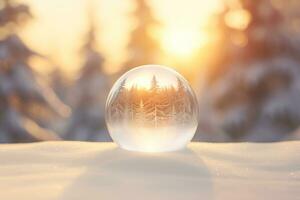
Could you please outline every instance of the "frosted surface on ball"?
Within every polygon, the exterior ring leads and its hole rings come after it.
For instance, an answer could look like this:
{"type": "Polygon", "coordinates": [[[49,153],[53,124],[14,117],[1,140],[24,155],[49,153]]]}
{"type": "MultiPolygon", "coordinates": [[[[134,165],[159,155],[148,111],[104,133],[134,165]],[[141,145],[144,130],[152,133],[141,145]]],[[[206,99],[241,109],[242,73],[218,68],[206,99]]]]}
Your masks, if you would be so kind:
{"type": "Polygon", "coordinates": [[[178,73],[166,67],[155,65],[147,65],[135,68],[129,71],[119,78],[111,90],[106,103],[106,120],[109,131],[112,138],[119,146],[125,149],[130,150],[148,152],[154,152],[173,151],[185,147],[187,143],[191,140],[195,133],[198,123],[197,121],[198,111],[197,101],[193,92],[187,81],[178,73]]]}

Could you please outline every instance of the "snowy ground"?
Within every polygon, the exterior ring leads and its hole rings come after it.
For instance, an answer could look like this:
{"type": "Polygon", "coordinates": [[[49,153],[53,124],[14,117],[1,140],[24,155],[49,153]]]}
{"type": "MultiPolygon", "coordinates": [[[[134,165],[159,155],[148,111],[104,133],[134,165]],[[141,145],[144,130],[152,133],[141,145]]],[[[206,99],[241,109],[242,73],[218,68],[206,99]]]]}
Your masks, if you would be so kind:
{"type": "Polygon", "coordinates": [[[300,142],[292,142],[257,144],[246,143],[234,144],[223,144],[193,143],[185,150],[178,152],[158,154],[128,152],[119,149],[112,143],[54,142],[45,142],[32,144],[10,145],[0,145],[0,199],[6,200],[23,199],[28,200],[43,199],[102,200],[127,199],[132,200],[175,199],[190,200],[215,199],[230,200],[241,199],[245,200],[249,199],[300,199],[300,142]]]}

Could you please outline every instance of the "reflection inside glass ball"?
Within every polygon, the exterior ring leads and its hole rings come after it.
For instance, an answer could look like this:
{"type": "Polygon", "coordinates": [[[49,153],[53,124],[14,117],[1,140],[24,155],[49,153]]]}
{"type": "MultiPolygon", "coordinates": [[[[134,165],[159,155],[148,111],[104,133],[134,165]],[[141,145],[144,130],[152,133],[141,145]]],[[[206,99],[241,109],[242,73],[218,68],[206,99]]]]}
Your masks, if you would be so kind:
{"type": "Polygon", "coordinates": [[[184,147],[191,140],[195,133],[198,124],[197,120],[198,110],[197,102],[194,93],[186,80],[178,73],[166,67],[155,65],[146,65],[132,69],[124,74],[114,85],[109,94],[106,105],[106,120],[109,131],[112,138],[119,146],[125,149],[130,150],[148,152],[160,152],[177,150],[184,147]]]}

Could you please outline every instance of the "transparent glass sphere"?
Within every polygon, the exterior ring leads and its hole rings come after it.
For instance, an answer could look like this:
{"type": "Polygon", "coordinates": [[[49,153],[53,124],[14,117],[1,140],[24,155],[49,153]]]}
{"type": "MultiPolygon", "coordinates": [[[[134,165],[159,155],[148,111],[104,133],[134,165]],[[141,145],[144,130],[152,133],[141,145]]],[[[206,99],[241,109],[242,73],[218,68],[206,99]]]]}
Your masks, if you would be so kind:
{"type": "Polygon", "coordinates": [[[198,123],[198,108],[196,99],[194,93],[188,83],[180,74],[169,68],[157,65],[145,65],[130,70],[119,78],[110,91],[106,104],[106,121],[108,129],[113,140],[122,148],[129,150],[147,152],[160,152],[177,150],[184,147],[194,136],[198,123]]]}

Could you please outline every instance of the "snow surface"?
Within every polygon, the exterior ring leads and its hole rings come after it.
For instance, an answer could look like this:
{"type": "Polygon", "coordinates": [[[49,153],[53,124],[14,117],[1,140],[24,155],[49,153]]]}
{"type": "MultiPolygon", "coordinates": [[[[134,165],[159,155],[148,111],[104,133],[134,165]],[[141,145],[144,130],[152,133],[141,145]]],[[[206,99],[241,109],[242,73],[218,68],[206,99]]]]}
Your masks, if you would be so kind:
{"type": "Polygon", "coordinates": [[[201,143],[191,143],[186,150],[167,153],[141,153],[122,150],[112,143],[58,142],[44,142],[29,144],[14,144],[0,145],[0,199],[10,200],[19,199],[26,200],[45,199],[63,199],[82,200],[87,199],[108,200],[120,199],[139,200],[162,199],[183,200],[220,199],[225,200],[246,199],[300,199],[300,142],[262,143],[258,144],[250,143],[225,144],[201,143]]]}

